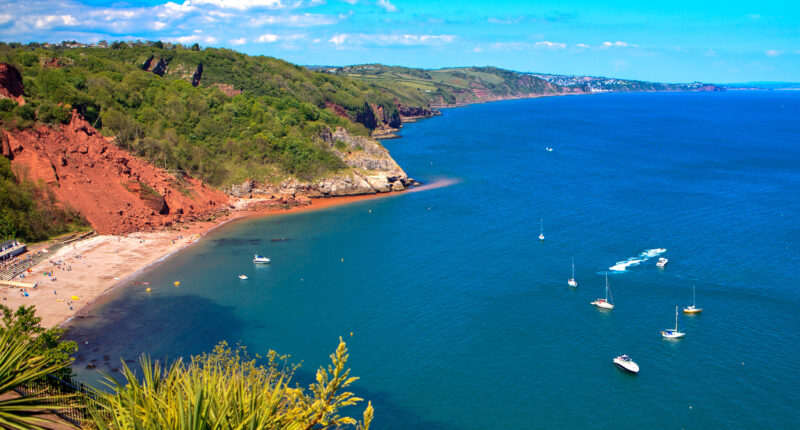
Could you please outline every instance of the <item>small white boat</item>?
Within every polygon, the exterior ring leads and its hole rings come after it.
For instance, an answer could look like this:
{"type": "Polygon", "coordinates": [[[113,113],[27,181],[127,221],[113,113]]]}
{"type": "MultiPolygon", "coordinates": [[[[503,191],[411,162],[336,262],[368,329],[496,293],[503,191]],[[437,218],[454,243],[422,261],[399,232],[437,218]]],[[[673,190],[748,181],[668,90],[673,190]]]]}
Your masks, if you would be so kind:
{"type": "Polygon", "coordinates": [[[260,264],[268,264],[270,263],[270,259],[266,257],[260,256],[262,255],[255,254],[253,261],[253,263],[260,264]]]}
{"type": "Polygon", "coordinates": [[[543,234],[543,219],[540,219],[540,233],[539,237],[538,237],[540,241],[544,241],[545,240],[545,236],[543,234]]]}
{"type": "Polygon", "coordinates": [[[703,309],[701,308],[697,308],[696,305],[696,295],[695,286],[693,286],[693,305],[688,306],[683,309],[683,312],[687,314],[692,314],[701,313],[703,309]]]}
{"type": "Polygon", "coordinates": [[[668,262],[669,261],[667,258],[661,257],[658,261],[656,265],[660,268],[664,268],[668,262]]]}
{"type": "Polygon", "coordinates": [[[242,274],[241,274],[237,277],[242,280],[246,280],[249,278],[246,275],[242,274]]]}
{"type": "Polygon", "coordinates": [[[613,363],[619,368],[628,372],[636,374],[639,372],[639,368],[638,364],[633,361],[629,356],[625,355],[621,355],[613,359],[613,363]]]}
{"type": "Polygon", "coordinates": [[[568,285],[573,288],[576,288],[578,285],[577,281],[575,279],[575,274],[574,259],[573,257],[572,264],[572,276],[568,281],[568,285]]]}
{"type": "Polygon", "coordinates": [[[554,149],[550,147],[546,147],[545,150],[548,152],[552,152],[553,150],[554,149]]]}
{"type": "Polygon", "coordinates": [[[662,336],[667,339],[678,339],[683,337],[687,333],[679,331],[678,324],[678,306],[676,306],[675,311],[676,316],[675,329],[666,329],[661,332],[662,336]]]}
{"type": "Polygon", "coordinates": [[[614,309],[613,298],[610,293],[610,288],[608,282],[607,271],[606,273],[606,290],[605,288],[606,296],[605,298],[599,298],[592,302],[590,304],[603,309],[614,309]]]}

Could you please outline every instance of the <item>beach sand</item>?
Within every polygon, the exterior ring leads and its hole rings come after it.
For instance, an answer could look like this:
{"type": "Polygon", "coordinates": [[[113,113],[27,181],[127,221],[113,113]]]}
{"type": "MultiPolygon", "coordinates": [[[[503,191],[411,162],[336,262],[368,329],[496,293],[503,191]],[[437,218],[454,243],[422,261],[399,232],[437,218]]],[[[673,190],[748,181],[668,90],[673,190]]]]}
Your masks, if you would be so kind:
{"type": "MultiPolygon", "coordinates": [[[[28,293],[27,298],[19,288],[0,287],[1,303],[13,309],[21,305],[36,305],[36,315],[42,318],[42,327],[49,327],[62,325],[73,317],[81,315],[85,308],[116,286],[129,284],[128,278],[143,269],[161,261],[201,239],[209,231],[227,222],[238,219],[317,210],[364,200],[382,198],[398,195],[403,193],[380,194],[314,199],[307,205],[284,208],[274,206],[274,201],[253,199],[237,201],[234,209],[213,221],[189,223],[164,231],[134,233],[122,236],[111,235],[95,236],[60,249],[48,260],[35,265],[24,279],[14,279],[29,283],[38,283],[37,287],[24,290],[28,293]]],[[[425,186],[413,190],[423,190],[425,186]]]]}

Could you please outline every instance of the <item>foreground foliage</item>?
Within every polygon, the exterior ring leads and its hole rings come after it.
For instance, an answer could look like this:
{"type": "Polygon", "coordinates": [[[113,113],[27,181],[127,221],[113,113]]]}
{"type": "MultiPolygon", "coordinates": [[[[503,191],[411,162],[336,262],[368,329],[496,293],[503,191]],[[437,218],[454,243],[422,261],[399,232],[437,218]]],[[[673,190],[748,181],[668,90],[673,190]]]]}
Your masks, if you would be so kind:
{"type": "Polygon", "coordinates": [[[222,342],[212,353],[193,357],[188,364],[180,360],[166,367],[143,356],[140,360],[142,375],[137,375],[123,362],[123,384],[107,375],[106,383],[111,391],[100,395],[97,406],[92,412],[95,426],[100,429],[159,429],[170,428],[195,429],[320,429],[354,425],[359,429],[368,430],[373,414],[371,403],[366,407],[361,424],[351,417],[338,415],[342,408],[354,405],[362,400],[346,390],[357,378],[349,376],[350,370],[345,368],[348,356],[345,344],[341,339],[337,349],[331,356],[331,365],[318,369],[315,382],[306,390],[298,386],[292,387],[291,382],[296,366],[285,365],[285,357],[280,357],[272,350],[265,358],[266,364],[257,364],[257,359],[251,359],[243,347],[231,348],[222,342]]]}
{"type": "Polygon", "coordinates": [[[65,371],[69,372],[69,353],[74,351],[74,346],[59,341],[61,332],[42,329],[39,325],[39,320],[33,316],[33,307],[22,307],[14,314],[6,307],[1,305],[3,313],[3,326],[0,330],[0,394],[8,398],[0,401],[0,427],[19,429],[35,429],[44,428],[50,421],[40,416],[51,408],[51,402],[68,399],[75,396],[40,396],[36,393],[16,397],[8,395],[11,390],[25,386],[43,378],[50,374],[57,374],[65,371]]]}

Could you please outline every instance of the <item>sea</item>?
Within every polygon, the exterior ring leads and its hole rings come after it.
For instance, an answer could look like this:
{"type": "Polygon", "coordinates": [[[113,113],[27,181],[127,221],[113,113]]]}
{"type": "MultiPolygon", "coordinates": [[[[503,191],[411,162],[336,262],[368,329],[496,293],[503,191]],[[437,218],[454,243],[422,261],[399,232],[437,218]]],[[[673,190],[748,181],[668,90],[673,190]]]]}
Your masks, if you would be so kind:
{"type": "MultiPolygon", "coordinates": [[[[582,95],[497,102],[443,110],[443,115],[403,126],[402,138],[382,142],[409,175],[427,184],[444,185],[323,210],[232,222],[213,231],[196,244],[131,280],[150,283],[151,293],[136,285],[120,286],[67,332],[80,346],[74,369],[80,379],[94,383],[100,370],[110,371],[144,353],[165,361],[202,353],[221,341],[246,345],[251,354],[275,350],[302,365],[294,381],[308,385],[318,367],[328,364],[341,336],[349,348],[352,374],[360,377],[351,390],[375,406],[374,429],[614,428],[619,429],[796,428],[800,408],[800,92],[734,91],[713,93],[642,93],[582,95]],[[675,311],[693,303],[693,287],[701,315],[678,315],[684,339],[664,340],[659,331],[675,327],[675,311]],[[638,375],[627,374],[611,364],[614,356],[627,354],[642,368],[638,375]],[[606,312],[589,304],[605,294],[606,273],[615,309],[606,312]],[[254,253],[271,257],[271,265],[253,265],[254,253]],[[573,258],[578,288],[568,287],[573,258]],[[659,257],[670,259],[665,269],[655,267],[659,257]]],[[[359,417],[367,402],[344,412],[359,417]]]]}

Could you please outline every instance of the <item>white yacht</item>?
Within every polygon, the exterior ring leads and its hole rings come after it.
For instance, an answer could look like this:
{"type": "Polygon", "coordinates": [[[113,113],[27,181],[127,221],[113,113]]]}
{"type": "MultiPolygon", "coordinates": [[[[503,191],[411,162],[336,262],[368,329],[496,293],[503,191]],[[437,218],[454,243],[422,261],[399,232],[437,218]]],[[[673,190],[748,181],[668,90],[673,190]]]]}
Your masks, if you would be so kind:
{"type": "Polygon", "coordinates": [[[260,256],[262,255],[255,254],[254,256],[253,263],[260,264],[268,264],[270,263],[270,259],[266,257],[260,256]]]}
{"type": "Polygon", "coordinates": [[[574,259],[573,257],[572,264],[572,276],[568,281],[568,285],[573,288],[576,288],[578,285],[577,281],[575,279],[575,274],[574,259]]]}
{"type": "Polygon", "coordinates": [[[660,268],[664,268],[668,262],[669,261],[667,258],[661,257],[658,261],[656,265],[660,268]]]}
{"type": "Polygon", "coordinates": [[[675,329],[666,329],[661,332],[662,336],[667,339],[675,339],[682,338],[687,333],[679,331],[678,324],[678,306],[676,306],[675,311],[676,318],[675,321],[675,329]]]}
{"type": "Polygon", "coordinates": [[[606,290],[605,288],[606,296],[605,298],[599,298],[594,301],[589,303],[599,308],[606,309],[614,309],[613,298],[610,293],[610,288],[608,282],[607,271],[605,275],[606,277],[606,290]]]}
{"type": "Polygon", "coordinates": [[[242,274],[241,274],[237,277],[242,280],[246,280],[249,278],[246,275],[242,274]]]}
{"type": "Polygon", "coordinates": [[[621,355],[613,359],[613,363],[618,367],[628,372],[636,374],[639,372],[639,368],[638,364],[633,361],[629,356],[625,355],[621,355]]]}
{"type": "Polygon", "coordinates": [[[693,305],[688,306],[683,309],[683,312],[687,314],[692,314],[701,313],[703,309],[701,308],[697,308],[696,305],[696,295],[695,286],[693,286],[693,305]]]}
{"type": "Polygon", "coordinates": [[[540,219],[540,233],[539,237],[538,237],[540,241],[544,241],[545,240],[545,236],[543,234],[543,219],[540,219]]]}

